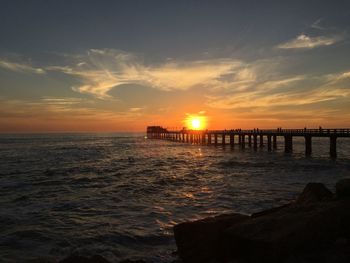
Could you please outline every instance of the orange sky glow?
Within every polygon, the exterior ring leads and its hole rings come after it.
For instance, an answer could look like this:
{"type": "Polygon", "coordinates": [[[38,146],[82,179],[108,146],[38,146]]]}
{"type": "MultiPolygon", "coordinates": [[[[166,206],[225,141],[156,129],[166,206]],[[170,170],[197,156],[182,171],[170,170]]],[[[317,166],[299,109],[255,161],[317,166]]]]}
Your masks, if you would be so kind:
{"type": "Polygon", "coordinates": [[[3,21],[0,25],[1,40],[0,45],[0,132],[144,132],[147,126],[157,125],[170,128],[191,128],[191,118],[196,117],[200,119],[200,128],[212,129],[295,128],[348,128],[350,124],[350,74],[349,9],[333,2],[319,1],[318,6],[301,4],[296,1],[270,4],[228,1],[203,4],[196,1],[187,4],[157,2],[157,9],[148,3],[138,10],[130,3],[129,13],[124,11],[119,2],[102,5],[96,2],[96,7],[83,13],[90,19],[80,19],[81,12],[73,13],[90,5],[78,5],[67,14],[65,3],[54,1],[46,5],[26,4],[24,13],[14,3],[12,13],[0,8],[3,21]],[[269,10],[269,19],[263,10],[269,10]],[[289,10],[306,10],[293,13],[289,10]],[[38,27],[38,17],[43,20],[38,27]]]}

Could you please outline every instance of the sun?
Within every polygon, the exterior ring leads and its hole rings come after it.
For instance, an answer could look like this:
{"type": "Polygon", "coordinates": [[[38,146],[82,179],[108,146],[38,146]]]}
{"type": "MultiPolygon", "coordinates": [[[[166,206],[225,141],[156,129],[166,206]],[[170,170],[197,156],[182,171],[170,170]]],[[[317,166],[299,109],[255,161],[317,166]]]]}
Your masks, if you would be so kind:
{"type": "Polygon", "coordinates": [[[201,125],[201,121],[197,118],[193,118],[191,121],[191,125],[192,129],[198,130],[199,128],[200,130],[201,125]]]}
{"type": "Polygon", "coordinates": [[[191,130],[203,130],[206,128],[206,124],[207,120],[206,116],[198,115],[188,115],[184,121],[186,125],[187,128],[191,130]]]}

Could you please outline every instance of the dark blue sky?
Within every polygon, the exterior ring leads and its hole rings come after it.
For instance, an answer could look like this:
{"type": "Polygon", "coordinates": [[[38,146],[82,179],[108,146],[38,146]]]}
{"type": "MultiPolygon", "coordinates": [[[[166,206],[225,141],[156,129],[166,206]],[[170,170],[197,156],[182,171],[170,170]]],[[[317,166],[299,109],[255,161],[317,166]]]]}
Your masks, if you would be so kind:
{"type": "Polygon", "coordinates": [[[310,31],[310,24],[321,18],[324,26],[337,28],[341,31],[349,28],[350,12],[350,1],[209,1],[70,1],[34,0],[30,1],[2,0],[0,12],[1,22],[0,26],[1,42],[1,49],[10,52],[20,52],[28,54],[39,53],[44,51],[69,52],[78,52],[82,50],[93,48],[115,48],[123,50],[165,56],[188,56],[209,50],[219,48],[243,49],[248,47],[252,48],[274,45],[291,38],[300,33],[310,31]]]}
{"type": "MultiPolygon", "coordinates": [[[[248,107],[254,119],[266,110],[270,113],[271,124],[282,120],[272,115],[272,111],[283,111],[293,107],[301,112],[308,108],[323,110],[325,118],[311,121],[315,125],[329,117],[330,113],[346,107],[348,87],[345,77],[336,83],[329,80],[350,71],[349,58],[350,1],[131,1],[99,1],[1,0],[0,17],[0,98],[9,105],[0,115],[10,123],[11,115],[22,116],[14,111],[11,102],[20,100],[24,103],[34,103],[38,109],[45,99],[71,100],[67,111],[91,110],[93,117],[101,111],[115,115],[131,111],[143,117],[157,109],[170,108],[182,101],[191,93],[197,94],[198,100],[193,106],[184,107],[189,111],[223,112],[228,115],[233,111],[248,112],[245,106],[251,100],[256,101],[257,108],[254,112],[248,107]],[[321,98],[312,100],[313,90],[323,88],[321,98]],[[167,103],[156,103],[150,99],[158,96],[167,103]],[[310,97],[306,102],[296,103],[298,97],[310,97]],[[144,103],[138,99],[140,92],[145,97],[144,103]],[[284,102],[287,97],[291,98],[292,105],[284,102]],[[243,94],[250,98],[245,103],[243,94]],[[340,108],[334,107],[335,100],[340,108]],[[337,91],[330,95],[332,89],[337,91]]],[[[287,119],[299,120],[288,115],[287,119]]]]}

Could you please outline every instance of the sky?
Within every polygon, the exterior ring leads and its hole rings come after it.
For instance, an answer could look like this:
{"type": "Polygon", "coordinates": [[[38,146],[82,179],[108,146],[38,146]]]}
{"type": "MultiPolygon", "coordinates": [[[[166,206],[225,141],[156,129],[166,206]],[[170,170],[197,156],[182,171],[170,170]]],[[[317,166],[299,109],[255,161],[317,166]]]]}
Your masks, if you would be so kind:
{"type": "Polygon", "coordinates": [[[194,116],[207,119],[207,129],[263,128],[350,127],[350,1],[295,1],[234,1],[180,1],[154,1],[60,0],[0,0],[0,132],[61,132],[144,131],[148,125],[159,125],[170,128],[184,127],[187,118],[194,116]]]}

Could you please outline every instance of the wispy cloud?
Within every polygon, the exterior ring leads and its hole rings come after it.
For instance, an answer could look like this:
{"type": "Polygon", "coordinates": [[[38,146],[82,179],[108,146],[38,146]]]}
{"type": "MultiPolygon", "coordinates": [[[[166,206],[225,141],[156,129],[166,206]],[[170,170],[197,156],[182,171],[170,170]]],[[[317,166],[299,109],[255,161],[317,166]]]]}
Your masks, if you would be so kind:
{"type": "MultiPolygon", "coordinates": [[[[350,80],[350,71],[344,71],[344,72],[329,74],[325,75],[324,77],[327,82],[328,85],[333,84],[346,82],[350,80]]],[[[345,83],[345,85],[349,86],[348,83],[345,83]]]]}
{"type": "MultiPolygon", "coordinates": [[[[42,97],[39,101],[13,102],[4,103],[0,109],[0,115],[10,114],[24,118],[27,113],[45,118],[64,118],[68,119],[85,118],[111,120],[115,119],[127,121],[141,119],[149,114],[151,105],[144,104],[142,100],[136,104],[121,103],[117,104],[109,91],[124,84],[136,84],[149,87],[163,91],[185,91],[192,89],[188,92],[178,92],[174,93],[180,100],[189,94],[195,94],[202,109],[208,112],[224,110],[228,112],[255,113],[263,112],[270,116],[277,116],[281,109],[289,109],[288,115],[292,116],[295,110],[305,107],[314,107],[330,114],[331,110],[343,108],[350,96],[350,74],[349,70],[323,75],[316,75],[306,72],[301,75],[291,73],[290,66],[292,62],[290,58],[278,57],[247,62],[231,58],[224,58],[188,61],[174,59],[156,63],[147,63],[142,58],[131,53],[108,49],[100,50],[93,49],[82,55],[65,56],[66,62],[61,65],[43,67],[43,72],[61,72],[74,78],[79,84],[71,88],[77,92],[93,95],[92,99],[49,97],[42,97]],[[103,99],[104,101],[93,99],[95,98],[103,99]],[[338,101],[340,105],[334,106],[338,101]]],[[[6,67],[11,67],[18,71],[36,72],[38,69],[30,66],[22,68],[15,63],[7,63],[6,67]]],[[[178,103],[167,97],[167,107],[161,104],[153,106],[165,108],[161,111],[176,112],[175,109],[166,108],[178,103]]],[[[259,118],[259,114],[248,118],[259,118]]],[[[173,94],[161,94],[169,97],[173,94]]]]}
{"type": "Polygon", "coordinates": [[[48,115],[56,116],[62,114],[70,114],[74,113],[75,116],[86,115],[85,113],[90,113],[94,111],[94,107],[89,107],[94,103],[86,99],[65,97],[44,97],[34,100],[2,100],[2,107],[0,107],[0,112],[4,113],[9,111],[6,109],[11,109],[11,112],[16,114],[14,115],[20,117],[31,116],[50,116],[48,115]]]}
{"type": "Polygon", "coordinates": [[[326,30],[328,28],[321,26],[322,18],[321,18],[319,19],[318,19],[312,23],[310,27],[314,29],[322,30],[326,30]]]}
{"type": "Polygon", "coordinates": [[[132,112],[139,112],[144,109],[140,107],[132,107],[134,108],[130,108],[129,111],[132,112]]]}
{"type": "Polygon", "coordinates": [[[350,76],[349,72],[341,72],[343,73],[317,76],[297,76],[263,82],[254,84],[254,88],[241,92],[235,92],[227,93],[223,96],[214,94],[208,96],[208,106],[219,109],[267,109],[282,106],[286,106],[292,108],[303,105],[317,104],[325,102],[334,101],[341,99],[350,99],[350,76]],[[315,86],[308,86],[308,80],[313,79],[315,86]]]}
{"type": "Polygon", "coordinates": [[[322,36],[312,37],[306,35],[306,34],[302,34],[293,39],[288,41],[277,46],[278,48],[283,49],[310,49],[323,46],[328,46],[332,45],[341,40],[342,39],[338,36],[322,36]]]}
{"type": "Polygon", "coordinates": [[[142,111],[122,110],[112,110],[107,107],[103,108],[99,107],[95,102],[86,99],[68,98],[63,98],[46,97],[39,99],[10,99],[0,98],[0,132],[10,132],[15,130],[36,131],[104,131],[108,130],[112,131],[119,130],[143,130],[145,124],[139,121],[144,121],[147,117],[142,111]]]}
{"type": "MultiPolygon", "coordinates": [[[[280,74],[281,65],[286,61],[272,60],[264,60],[248,63],[233,59],[219,59],[187,61],[172,60],[156,64],[146,64],[141,58],[129,53],[113,50],[90,50],[86,55],[76,56],[70,65],[61,67],[50,67],[49,70],[57,70],[78,78],[83,84],[72,88],[78,92],[90,94],[102,99],[112,98],[108,93],[114,88],[124,84],[132,83],[155,88],[163,91],[180,90],[186,90],[196,87],[207,88],[207,105],[216,109],[264,109],[276,107],[292,107],[332,101],[350,96],[349,92],[338,85],[340,80],[347,78],[348,72],[324,76],[294,75],[280,74]],[[313,86],[308,86],[311,79],[313,80],[313,86]]],[[[131,113],[139,113],[143,109],[137,107],[127,109],[131,113]]]]}
{"type": "Polygon", "coordinates": [[[201,85],[207,85],[214,82],[223,76],[239,70],[242,65],[241,61],[230,59],[221,59],[190,61],[190,62],[174,60],[155,65],[146,65],[141,59],[134,55],[129,53],[113,50],[100,50],[92,49],[85,56],[74,57],[69,66],[52,66],[47,68],[47,70],[59,71],[79,78],[81,85],[72,87],[74,91],[91,94],[102,99],[110,98],[109,91],[115,87],[125,84],[137,84],[147,86],[166,91],[175,90],[186,90],[201,85]]]}
{"type": "Polygon", "coordinates": [[[27,64],[22,63],[12,62],[5,60],[1,60],[0,58],[0,67],[10,70],[18,72],[24,72],[38,74],[44,74],[45,72],[45,70],[41,68],[37,68],[27,64]]]}
{"type": "Polygon", "coordinates": [[[54,97],[42,97],[41,100],[43,103],[55,105],[72,105],[80,103],[84,101],[83,99],[79,98],[73,98],[67,97],[61,98],[63,97],[58,98],[54,97]]]}
{"type": "Polygon", "coordinates": [[[62,120],[66,119],[71,120],[84,120],[88,119],[103,120],[111,120],[115,119],[122,120],[126,120],[141,116],[140,112],[142,108],[133,108],[123,111],[114,111],[98,108],[94,101],[80,98],[60,97],[44,97],[34,100],[16,100],[0,99],[0,120],[8,118],[16,119],[17,118],[24,119],[29,118],[44,120],[62,120]]]}
{"type": "Polygon", "coordinates": [[[293,84],[297,83],[296,82],[304,80],[307,77],[303,76],[302,76],[298,75],[300,76],[284,77],[286,78],[277,79],[266,81],[257,85],[257,89],[261,90],[264,92],[270,91],[275,89],[279,89],[286,86],[293,84]]]}

